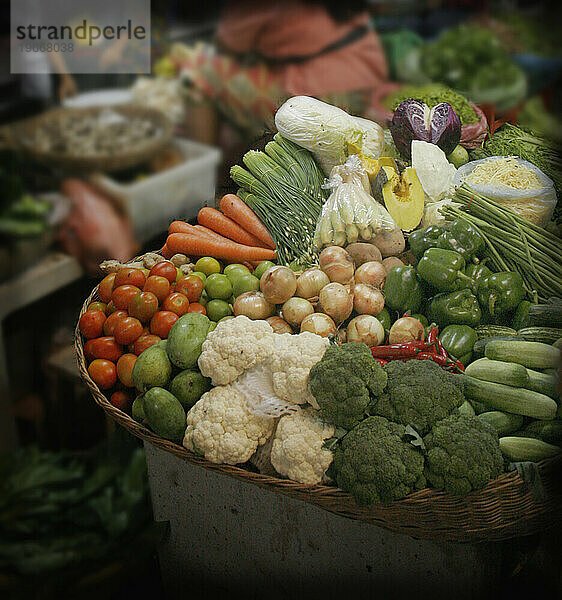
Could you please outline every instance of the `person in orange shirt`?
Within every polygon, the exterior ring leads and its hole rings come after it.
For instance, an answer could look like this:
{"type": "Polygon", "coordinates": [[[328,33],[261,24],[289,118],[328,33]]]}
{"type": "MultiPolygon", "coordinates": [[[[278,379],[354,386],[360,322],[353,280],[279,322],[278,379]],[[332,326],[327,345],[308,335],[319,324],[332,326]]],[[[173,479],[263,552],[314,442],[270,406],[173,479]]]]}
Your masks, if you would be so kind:
{"type": "MultiPolygon", "coordinates": [[[[265,3],[252,0],[227,2],[216,32],[214,49],[200,44],[195,48],[172,51],[194,101],[210,105],[246,139],[253,139],[272,127],[275,110],[289,97],[296,95],[310,95],[336,105],[355,115],[362,115],[370,105],[373,94],[380,95],[394,88],[388,80],[388,71],[383,49],[375,31],[371,28],[367,1],[324,2],[295,0],[265,3]]],[[[200,124],[206,120],[199,115],[196,120],[200,124]]]]}

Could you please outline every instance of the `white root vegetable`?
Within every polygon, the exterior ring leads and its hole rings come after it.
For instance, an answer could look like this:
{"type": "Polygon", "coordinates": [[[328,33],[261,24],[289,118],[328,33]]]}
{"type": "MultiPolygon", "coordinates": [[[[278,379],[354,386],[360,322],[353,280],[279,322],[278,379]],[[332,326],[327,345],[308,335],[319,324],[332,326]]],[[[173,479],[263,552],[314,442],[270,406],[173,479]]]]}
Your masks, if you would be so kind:
{"type": "Polygon", "coordinates": [[[371,240],[374,245],[378,247],[383,257],[394,256],[403,252],[405,248],[405,239],[402,230],[398,228],[392,231],[384,231],[376,234],[371,240]]]}

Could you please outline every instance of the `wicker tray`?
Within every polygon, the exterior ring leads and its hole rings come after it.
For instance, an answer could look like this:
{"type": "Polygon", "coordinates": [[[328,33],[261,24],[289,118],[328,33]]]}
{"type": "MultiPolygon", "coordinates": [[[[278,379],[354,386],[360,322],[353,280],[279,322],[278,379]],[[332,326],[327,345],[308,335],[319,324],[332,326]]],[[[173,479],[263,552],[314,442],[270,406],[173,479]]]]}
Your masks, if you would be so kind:
{"type": "Polygon", "coordinates": [[[104,171],[111,172],[135,167],[151,158],[170,142],[173,132],[173,126],[171,122],[162,112],[152,108],[131,104],[110,107],[112,111],[128,117],[140,116],[150,120],[159,130],[159,135],[148,139],[144,143],[138,144],[131,148],[127,152],[102,154],[95,156],[82,156],[39,150],[31,143],[34,131],[44,123],[55,122],[63,115],[84,116],[94,115],[108,108],[104,107],[61,108],[48,111],[37,116],[14,125],[4,132],[4,141],[6,145],[23,152],[32,159],[38,162],[70,171],[78,172],[104,171]]]}
{"type": "MultiPolygon", "coordinates": [[[[528,486],[515,471],[503,474],[480,490],[465,497],[458,497],[430,489],[421,490],[391,504],[364,509],[357,506],[350,495],[336,487],[323,485],[306,486],[289,480],[255,473],[237,466],[215,464],[188,451],[180,445],[163,439],[125,413],[113,406],[88,375],[82,340],[77,324],[75,334],[75,347],[80,375],[90,390],[96,403],[112,418],[134,435],[191,463],[317,506],[327,511],[418,538],[460,542],[477,542],[506,539],[546,530],[561,520],[562,484],[560,477],[562,458],[542,461],[539,466],[547,497],[544,501],[535,501],[528,486]]],[[[82,306],[80,316],[86,311],[88,304],[98,298],[96,287],[82,306]]]]}

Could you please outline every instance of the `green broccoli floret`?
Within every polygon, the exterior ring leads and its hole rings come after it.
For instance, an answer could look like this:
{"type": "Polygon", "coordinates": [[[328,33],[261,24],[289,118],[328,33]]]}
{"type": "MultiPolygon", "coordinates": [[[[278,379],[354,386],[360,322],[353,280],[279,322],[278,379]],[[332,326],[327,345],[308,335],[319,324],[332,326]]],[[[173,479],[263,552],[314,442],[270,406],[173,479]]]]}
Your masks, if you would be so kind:
{"type": "Polygon", "coordinates": [[[466,416],[454,414],[436,423],[428,434],[423,438],[426,456],[426,467],[424,471],[427,479],[433,487],[444,490],[454,495],[465,495],[474,490],[480,489],[488,482],[502,473],[504,463],[495,429],[475,416],[466,416]]]}
{"type": "Polygon", "coordinates": [[[320,406],[323,417],[335,426],[350,429],[359,423],[364,417],[372,395],[383,393],[387,383],[387,375],[377,362],[373,358],[367,345],[358,343],[347,343],[339,347],[334,345],[328,348],[323,357],[310,371],[309,380],[310,391],[320,406]]]}
{"type": "Polygon", "coordinates": [[[337,484],[343,490],[351,493],[359,507],[389,502],[402,498],[413,490],[425,487],[425,479],[423,474],[424,460],[423,454],[405,439],[405,427],[389,421],[382,417],[368,417],[344,436],[334,452],[333,471],[337,484]]]}
{"type": "Polygon", "coordinates": [[[465,400],[463,390],[462,381],[459,377],[447,372],[431,360],[412,360],[405,362],[396,360],[391,362],[383,367],[388,377],[388,384],[384,394],[373,400],[369,408],[369,414],[382,416],[392,421],[405,425],[412,425],[420,435],[426,434],[434,424],[451,414],[453,410],[459,407],[465,400]]]}

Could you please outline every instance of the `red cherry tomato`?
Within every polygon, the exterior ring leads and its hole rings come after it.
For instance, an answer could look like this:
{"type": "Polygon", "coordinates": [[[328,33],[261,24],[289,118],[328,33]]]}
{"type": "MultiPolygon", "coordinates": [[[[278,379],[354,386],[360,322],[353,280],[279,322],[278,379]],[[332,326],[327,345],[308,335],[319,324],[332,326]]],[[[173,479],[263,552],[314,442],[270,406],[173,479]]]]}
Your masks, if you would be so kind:
{"type": "Polygon", "coordinates": [[[111,361],[103,359],[96,359],[88,366],[88,372],[91,378],[100,389],[107,389],[112,387],[116,383],[117,375],[116,366],[111,361]]]}
{"type": "Polygon", "coordinates": [[[105,321],[103,329],[103,333],[107,336],[113,336],[115,327],[118,322],[123,318],[128,316],[127,312],[123,310],[117,310],[110,314],[105,321]]]}
{"type": "Polygon", "coordinates": [[[123,353],[122,347],[116,343],[115,339],[111,336],[104,336],[92,340],[91,350],[92,356],[96,359],[103,359],[116,362],[123,353]]]}
{"type": "Polygon", "coordinates": [[[122,285],[132,285],[142,289],[146,281],[146,276],[142,270],[135,268],[125,268],[119,270],[116,275],[114,282],[114,289],[122,285]]]}
{"type": "Polygon", "coordinates": [[[102,302],[109,303],[112,298],[112,294],[116,273],[111,273],[102,280],[99,285],[98,293],[102,302]]]}
{"type": "Polygon", "coordinates": [[[79,327],[80,331],[85,338],[90,339],[96,338],[102,335],[104,324],[106,320],[106,315],[100,310],[88,310],[79,318],[79,327]]]}
{"type": "Polygon", "coordinates": [[[93,302],[92,302],[88,305],[87,310],[100,310],[105,313],[107,309],[107,304],[103,302],[95,301],[93,302]]]}
{"type": "Polygon", "coordinates": [[[133,317],[128,316],[122,318],[116,323],[113,334],[116,342],[121,345],[126,345],[132,343],[142,335],[143,327],[140,321],[133,317]]]}
{"type": "Polygon", "coordinates": [[[145,350],[155,344],[162,340],[158,335],[146,334],[141,336],[134,342],[133,347],[133,353],[138,356],[145,350]]]}
{"type": "Polygon", "coordinates": [[[152,292],[157,298],[159,303],[163,302],[169,293],[170,283],[165,277],[152,275],[148,277],[143,290],[146,292],[152,292]]]}
{"type": "Polygon", "coordinates": [[[197,302],[192,302],[194,303],[191,303],[188,309],[188,313],[199,313],[205,315],[207,314],[206,309],[203,305],[197,302]]]}
{"type": "Polygon", "coordinates": [[[158,298],[151,292],[143,291],[134,297],[129,304],[128,309],[129,315],[136,318],[143,323],[149,321],[158,309],[158,298]]]}
{"type": "Polygon", "coordinates": [[[115,312],[119,310],[114,304],[111,300],[107,305],[107,307],[105,312],[107,316],[108,316],[115,312]]]}
{"type": "Polygon", "coordinates": [[[164,310],[173,312],[179,316],[185,315],[188,311],[189,305],[189,301],[185,295],[177,292],[171,294],[163,301],[162,307],[164,310]]]}
{"type": "Polygon", "coordinates": [[[122,390],[118,390],[111,395],[110,402],[115,407],[124,412],[128,412],[129,404],[131,399],[129,395],[126,391],[122,390]]]}
{"type": "Polygon", "coordinates": [[[121,383],[127,387],[135,387],[132,379],[132,373],[134,365],[137,359],[136,355],[131,353],[127,353],[122,355],[119,359],[117,363],[117,374],[119,379],[121,383]]]}
{"type": "Polygon", "coordinates": [[[189,275],[178,280],[176,284],[176,291],[182,293],[187,296],[189,302],[198,302],[199,299],[203,290],[204,284],[201,278],[195,275],[189,275]]]}
{"type": "Polygon", "coordinates": [[[117,308],[121,310],[127,310],[130,302],[141,291],[138,287],[130,285],[124,285],[114,288],[112,296],[112,301],[117,308]]]}
{"type": "Polygon", "coordinates": [[[160,311],[155,314],[150,323],[150,327],[152,334],[156,335],[164,339],[168,337],[170,329],[179,318],[176,313],[169,311],[160,311]]]}
{"type": "Polygon", "coordinates": [[[169,261],[162,261],[155,264],[150,271],[150,276],[161,276],[166,278],[170,284],[175,283],[177,276],[177,269],[174,264],[169,261]]]}
{"type": "Polygon", "coordinates": [[[95,340],[92,339],[85,342],[84,346],[83,346],[85,358],[88,363],[92,361],[95,357],[93,351],[93,347],[95,340]]]}

